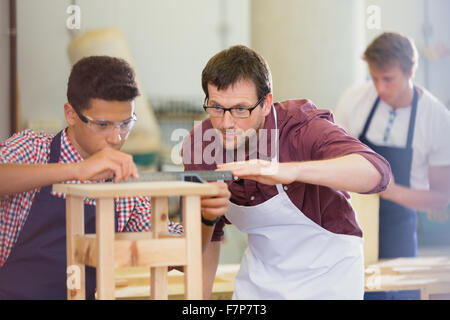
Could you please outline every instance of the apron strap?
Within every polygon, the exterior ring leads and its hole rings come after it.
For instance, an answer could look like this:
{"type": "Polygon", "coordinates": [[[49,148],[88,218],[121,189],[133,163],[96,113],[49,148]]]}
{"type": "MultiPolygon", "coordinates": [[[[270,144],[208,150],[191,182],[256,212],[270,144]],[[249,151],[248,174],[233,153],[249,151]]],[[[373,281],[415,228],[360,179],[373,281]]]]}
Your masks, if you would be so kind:
{"type": "MultiPolygon", "coordinates": [[[[412,141],[414,133],[416,115],[418,100],[418,92],[416,87],[414,86],[413,91],[414,89],[414,93],[413,100],[411,106],[410,122],[409,122],[407,139],[406,148],[411,148],[412,144],[412,141]]],[[[367,119],[365,123],[361,134],[360,137],[366,139],[367,141],[366,134],[367,132],[375,112],[378,106],[380,101],[380,97],[378,95],[377,98],[374,103],[367,119]]]]}
{"type": "MultiPolygon", "coordinates": [[[[50,148],[50,155],[49,164],[53,163],[57,163],[59,162],[60,154],[61,138],[62,132],[61,130],[52,140],[50,148]]],[[[50,194],[52,189],[52,185],[48,185],[50,186],[45,186],[41,188],[40,192],[42,193],[46,193],[50,194]]]]}
{"type": "Polygon", "coordinates": [[[372,120],[374,114],[377,108],[380,101],[380,97],[378,95],[377,98],[374,103],[372,107],[368,117],[365,122],[363,130],[361,134],[361,137],[367,140],[366,135],[367,131],[372,120]]]}
{"type": "Polygon", "coordinates": [[[284,193],[285,191],[283,188],[282,184],[277,184],[276,187],[279,194],[284,193]]]}
{"type": "Polygon", "coordinates": [[[409,150],[412,146],[412,141],[414,134],[415,122],[417,109],[418,99],[418,91],[416,87],[414,87],[414,95],[412,103],[412,107],[410,116],[410,120],[409,124],[408,133],[407,144],[406,146],[409,150]]]}
{"type": "Polygon", "coordinates": [[[50,158],[49,163],[58,163],[59,161],[60,155],[60,151],[61,139],[62,131],[60,131],[52,140],[50,148],[50,158]]]}
{"type": "MultiPolygon", "coordinates": [[[[272,157],[271,161],[274,162],[279,162],[279,135],[277,123],[277,113],[275,108],[273,104],[272,106],[274,113],[275,131],[276,138],[275,141],[275,157],[272,157]]],[[[271,136],[272,138],[272,135],[271,136]]]]}
{"type": "MultiPolygon", "coordinates": [[[[272,162],[279,162],[279,133],[277,123],[277,115],[275,107],[272,104],[272,106],[274,113],[275,128],[276,132],[275,147],[275,157],[272,157],[272,162]]],[[[282,193],[285,192],[283,188],[282,184],[277,184],[276,186],[278,193],[282,193]]]]}

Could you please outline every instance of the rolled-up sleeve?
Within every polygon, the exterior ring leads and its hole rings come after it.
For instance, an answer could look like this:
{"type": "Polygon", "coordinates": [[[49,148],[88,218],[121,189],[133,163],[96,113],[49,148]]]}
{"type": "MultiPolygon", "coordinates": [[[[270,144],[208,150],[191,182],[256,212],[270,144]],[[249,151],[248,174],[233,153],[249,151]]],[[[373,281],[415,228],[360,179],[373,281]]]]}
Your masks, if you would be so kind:
{"type": "Polygon", "coordinates": [[[386,189],[390,181],[391,175],[391,169],[388,161],[383,157],[375,152],[356,138],[352,137],[345,132],[344,129],[327,119],[319,118],[308,123],[303,130],[302,139],[302,148],[309,148],[309,150],[303,150],[311,152],[311,160],[319,160],[336,158],[351,154],[359,154],[369,161],[378,171],[381,175],[381,179],[378,185],[374,188],[366,193],[366,194],[383,192],[386,189]]]}

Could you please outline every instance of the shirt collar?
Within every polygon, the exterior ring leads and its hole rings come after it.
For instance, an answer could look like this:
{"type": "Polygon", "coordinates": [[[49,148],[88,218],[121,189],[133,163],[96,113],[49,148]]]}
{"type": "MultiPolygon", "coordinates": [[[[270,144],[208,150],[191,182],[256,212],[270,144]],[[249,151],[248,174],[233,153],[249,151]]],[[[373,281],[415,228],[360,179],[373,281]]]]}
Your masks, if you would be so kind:
{"type": "Polygon", "coordinates": [[[62,131],[61,138],[61,153],[60,162],[65,163],[75,163],[83,161],[83,159],[81,156],[70,141],[70,140],[67,134],[67,128],[66,128],[62,131]]]}

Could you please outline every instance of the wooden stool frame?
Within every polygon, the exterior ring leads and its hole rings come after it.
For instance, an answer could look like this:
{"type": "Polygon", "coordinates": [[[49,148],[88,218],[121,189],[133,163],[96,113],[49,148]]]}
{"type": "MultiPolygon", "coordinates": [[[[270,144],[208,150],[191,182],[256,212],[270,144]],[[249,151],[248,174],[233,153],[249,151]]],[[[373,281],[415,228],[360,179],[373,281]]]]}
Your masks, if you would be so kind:
{"type": "Polygon", "coordinates": [[[67,262],[68,268],[79,270],[79,288],[68,288],[67,294],[68,300],[82,300],[86,298],[85,285],[85,265],[95,267],[97,280],[97,300],[115,299],[115,283],[114,270],[119,267],[142,266],[150,267],[151,274],[150,295],[151,299],[168,299],[168,285],[167,278],[168,266],[184,266],[185,299],[203,299],[201,237],[201,216],[200,196],[217,194],[217,188],[211,184],[175,181],[172,182],[141,182],[114,184],[57,184],[53,186],[53,191],[66,194],[66,216],[67,262]],[[115,232],[114,197],[135,197],[137,196],[151,196],[151,232],[115,232]],[[168,233],[168,196],[182,196],[182,216],[184,231],[184,236],[172,235],[168,233]],[[84,234],[84,197],[96,199],[96,234],[84,234]]]}

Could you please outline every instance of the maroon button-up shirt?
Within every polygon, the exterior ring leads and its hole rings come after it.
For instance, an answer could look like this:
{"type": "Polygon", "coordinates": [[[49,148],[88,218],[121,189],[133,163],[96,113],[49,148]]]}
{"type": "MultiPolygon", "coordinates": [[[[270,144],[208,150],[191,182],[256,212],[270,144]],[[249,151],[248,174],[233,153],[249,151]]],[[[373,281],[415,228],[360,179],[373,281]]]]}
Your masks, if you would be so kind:
{"type": "MultiPolygon", "coordinates": [[[[346,134],[344,130],[333,122],[333,117],[331,112],[327,110],[319,110],[310,100],[290,100],[274,104],[277,116],[277,125],[279,132],[279,162],[286,162],[320,160],[336,158],[355,153],[363,156],[375,166],[382,176],[380,184],[367,193],[377,193],[386,189],[390,179],[390,165],[384,158],[356,139],[346,134]]],[[[362,237],[362,232],[356,221],[355,213],[349,202],[349,196],[347,192],[301,182],[295,182],[283,186],[290,200],[311,220],[332,233],[351,235],[362,237]]],[[[209,133],[213,126],[208,118],[192,130],[183,142],[183,160],[186,170],[216,170],[216,163],[244,160],[236,153],[227,155],[223,147],[217,149],[217,141],[209,133]],[[210,154],[214,156],[212,160],[210,154]]],[[[265,185],[251,180],[243,179],[228,183],[232,202],[238,205],[247,206],[257,205],[269,199],[277,194],[276,186],[265,185]]],[[[275,129],[275,121],[273,109],[271,113],[266,117],[264,127],[267,131],[267,147],[261,148],[259,144],[255,148],[249,147],[245,154],[245,160],[257,158],[270,159],[274,154],[274,142],[270,138],[271,129],[275,129]]],[[[212,239],[219,242],[223,236],[223,226],[229,222],[224,216],[216,225],[212,239]]]]}

